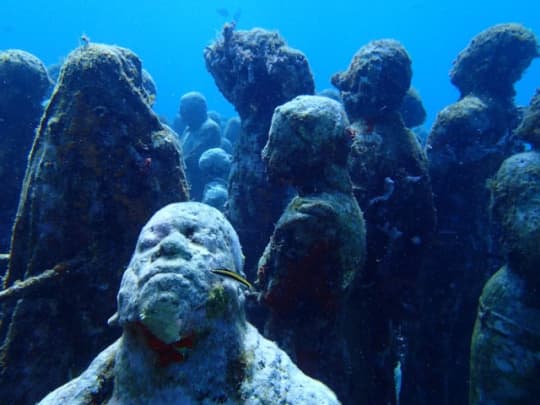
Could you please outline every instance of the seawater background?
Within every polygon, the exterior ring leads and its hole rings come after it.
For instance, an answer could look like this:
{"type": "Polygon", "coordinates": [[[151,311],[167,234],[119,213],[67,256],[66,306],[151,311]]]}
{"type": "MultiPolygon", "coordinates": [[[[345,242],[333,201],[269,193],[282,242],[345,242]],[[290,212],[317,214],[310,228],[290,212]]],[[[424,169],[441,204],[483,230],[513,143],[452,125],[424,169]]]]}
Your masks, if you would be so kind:
{"type": "MultiPolygon", "coordinates": [[[[458,98],[458,92],[450,83],[448,74],[452,61],[477,33],[494,24],[506,22],[521,22],[540,36],[540,2],[536,0],[468,0],[441,1],[427,0],[331,1],[307,0],[242,0],[230,1],[208,0],[189,1],[183,0],[107,0],[78,0],[48,1],[0,0],[0,49],[19,48],[33,53],[48,65],[58,62],[80,43],[79,37],[84,33],[93,41],[123,46],[131,49],[142,58],[144,67],[150,72],[157,84],[158,94],[155,110],[170,119],[176,114],[180,96],[187,91],[196,90],[205,94],[210,108],[228,116],[234,114],[234,109],[220,94],[204,65],[202,50],[220,33],[223,23],[230,20],[238,10],[241,14],[237,25],[240,30],[256,27],[279,30],[291,47],[297,48],[307,55],[316,80],[317,90],[330,87],[330,75],[347,67],[354,53],[371,39],[397,38],[407,49],[413,61],[413,84],[421,94],[428,113],[427,127],[431,124],[438,111],[458,98]],[[229,18],[219,15],[217,9],[228,9],[229,18]]],[[[518,84],[516,103],[527,104],[540,83],[540,61],[536,60],[518,84]]]]}

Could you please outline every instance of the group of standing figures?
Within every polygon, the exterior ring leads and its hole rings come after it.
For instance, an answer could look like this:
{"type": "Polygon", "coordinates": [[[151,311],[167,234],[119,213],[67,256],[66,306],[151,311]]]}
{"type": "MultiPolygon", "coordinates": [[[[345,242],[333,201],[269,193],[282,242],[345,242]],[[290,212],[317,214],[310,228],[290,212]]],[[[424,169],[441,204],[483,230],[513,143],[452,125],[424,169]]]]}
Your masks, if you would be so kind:
{"type": "Polygon", "coordinates": [[[422,123],[421,103],[411,86],[411,57],[397,40],[370,41],[354,55],[347,69],[330,78],[337,91],[333,96],[315,95],[313,78],[305,55],[288,47],[279,34],[260,29],[241,31],[226,23],[221,37],[203,51],[206,65],[223,95],[234,105],[240,117],[229,121],[223,137],[219,118],[211,119],[203,95],[193,92],[181,97],[179,136],[151,111],[155,88],[137,56],[123,48],[87,43],[68,55],[46,107],[40,107],[51,81],[39,60],[21,51],[6,51],[0,60],[2,120],[2,150],[30,150],[25,174],[24,158],[0,156],[0,173],[11,198],[2,199],[1,246],[9,254],[0,297],[0,403],[33,403],[81,372],[98,353],[122,333],[122,338],[104,350],[81,376],[51,394],[45,403],[76,395],[79,403],[128,402],[139,395],[155,400],[183,394],[194,403],[269,401],[286,394],[290,400],[353,404],[491,404],[532,403],[538,397],[540,318],[536,271],[540,264],[540,92],[526,109],[514,106],[514,85],[539,51],[534,33],[519,24],[500,24],[479,33],[455,60],[449,77],[460,92],[459,100],[440,112],[426,140],[408,128],[422,123]],[[246,292],[229,280],[216,284],[214,269],[230,270],[254,283],[246,292]],[[161,206],[188,199],[204,202],[225,214],[191,203],[163,208],[143,228],[130,261],[139,230],[161,206]],[[272,368],[255,365],[280,363],[279,378],[264,388],[264,378],[272,379],[272,368]],[[245,299],[248,320],[281,349],[272,345],[247,324],[242,314],[245,299]],[[15,87],[29,81],[37,83],[30,96],[15,87]],[[220,349],[218,335],[230,339],[220,349]],[[225,368],[212,371],[212,359],[225,368]]]}

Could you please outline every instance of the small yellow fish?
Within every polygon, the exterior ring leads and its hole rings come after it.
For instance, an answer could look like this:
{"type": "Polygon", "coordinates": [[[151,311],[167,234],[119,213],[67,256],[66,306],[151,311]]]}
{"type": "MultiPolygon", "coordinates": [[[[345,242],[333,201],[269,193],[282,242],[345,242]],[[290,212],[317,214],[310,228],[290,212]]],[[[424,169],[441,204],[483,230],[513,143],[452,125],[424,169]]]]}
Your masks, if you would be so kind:
{"type": "Polygon", "coordinates": [[[243,277],[235,272],[232,271],[224,268],[217,268],[219,269],[215,269],[211,270],[212,273],[231,278],[238,282],[242,283],[250,289],[254,289],[253,288],[252,284],[243,277]]]}

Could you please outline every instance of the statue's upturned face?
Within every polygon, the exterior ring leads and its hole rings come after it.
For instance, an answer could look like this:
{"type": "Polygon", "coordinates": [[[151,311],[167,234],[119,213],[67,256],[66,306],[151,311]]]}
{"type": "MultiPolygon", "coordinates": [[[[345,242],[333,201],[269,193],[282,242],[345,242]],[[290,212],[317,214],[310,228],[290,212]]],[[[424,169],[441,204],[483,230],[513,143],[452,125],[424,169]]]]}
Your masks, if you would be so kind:
{"type": "MultiPolygon", "coordinates": [[[[225,268],[241,272],[241,255],[237,236],[220,212],[206,205],[195,203],[179,203],[167,207],[159,211],[141,231],[133,257],[124,275],[118,297],[118,310],[120,323],[140,323],[163,343],[170,344],[194,333],[208,332],[214,319],[217,304],[211,300],[216,297],[216,289],[220,289],[219,304],[238,308],[243,297],[239,290],[238,284],[212,273],[212,269],[225,268]]],[[[224,308],[222,313],[230,313],[231,308],[224,308]]]]}

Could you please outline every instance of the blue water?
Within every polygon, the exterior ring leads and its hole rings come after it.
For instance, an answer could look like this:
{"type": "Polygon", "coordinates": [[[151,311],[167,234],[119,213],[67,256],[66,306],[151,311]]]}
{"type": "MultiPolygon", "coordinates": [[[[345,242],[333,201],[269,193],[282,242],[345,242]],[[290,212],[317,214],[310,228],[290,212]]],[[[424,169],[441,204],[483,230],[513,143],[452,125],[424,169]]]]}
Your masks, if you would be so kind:
{"type": "MultiPolygon", "coordinates": [[[[456,100],[459,95],[448,79],[448,72],[454,59],[475,34],[492,25],[504,22],[521,22],[540,36],[540,4],[539,0],[443,1],[424,0],[352,1],[283,0],[263,1],[164,0],[146,1],[109,0],[60,0],[40,1],[2,0],[0,7],[0,49],[19,48],[31,52],[48,64],[56,63],[78,45],[81,34],[85,33],[92,41],[119,45],[130,48],[142,58],[144,67],[150,72],[159,87],[155,108],[158,113],[172,119],[176,113],[180,96],[187,91],[198,90],[205,94],[210,108],[227,115],[235,114],[232,106],[222,97],[204,66],[202,50],[219,34],[222,24],[240,10],[239,29],[249,29],[256,26],[279,30],[291,46],[305,52],[315,76],[318,91],[331,86],[329,80],[333,73],[345,69],[356,51],[370,40],[390,37],[400,40],[412,56],[414,73],[413,85],[419,90],[428,112],[428,126],[440,109],[456,100]],[[217,9],[228,9],[229,18],[219,14],[217,9]]],[[[517,104],[527,104],[540,83],[540,60],[533,63],[517,86],[517,104]]]]}

